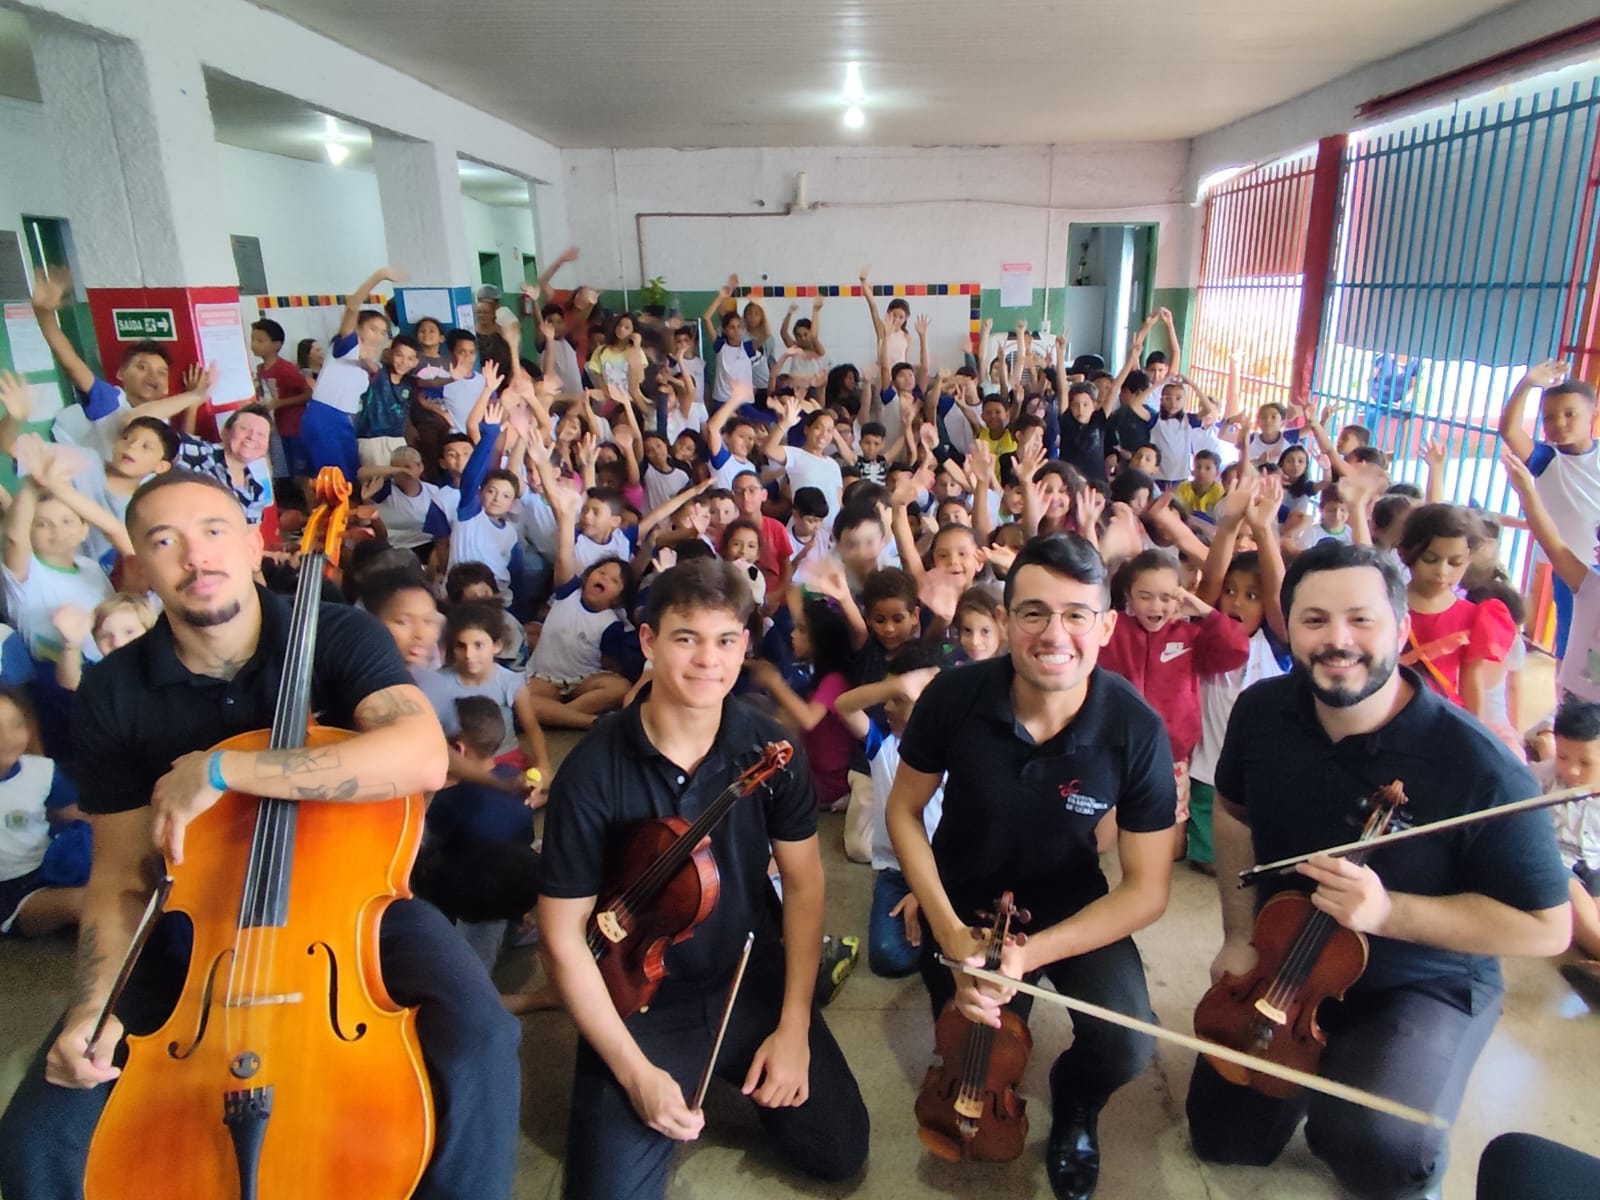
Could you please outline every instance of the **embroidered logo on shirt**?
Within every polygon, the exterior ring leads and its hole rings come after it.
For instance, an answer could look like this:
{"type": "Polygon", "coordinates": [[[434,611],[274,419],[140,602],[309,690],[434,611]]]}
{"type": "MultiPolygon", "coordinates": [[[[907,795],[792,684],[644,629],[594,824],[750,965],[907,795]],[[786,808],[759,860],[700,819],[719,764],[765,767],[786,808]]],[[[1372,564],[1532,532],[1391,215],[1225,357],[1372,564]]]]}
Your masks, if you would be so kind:
{"type": "Polygon", "coordinates": [[[1058,786],[1058,793],[1063,800],[1065,810],[1076,814],[1097,817],[1109,808],[1109,804],[1080,791],[1081,785],[1080,780],[1074,779],[1058,786]]]}
{"type": "Polygon", "coordinates": [[[1159,661],[1164,664],[1173,661],[1189,651],[1189,646],[1181,642],[1169,642],[1162,649],[1159,661]]]}

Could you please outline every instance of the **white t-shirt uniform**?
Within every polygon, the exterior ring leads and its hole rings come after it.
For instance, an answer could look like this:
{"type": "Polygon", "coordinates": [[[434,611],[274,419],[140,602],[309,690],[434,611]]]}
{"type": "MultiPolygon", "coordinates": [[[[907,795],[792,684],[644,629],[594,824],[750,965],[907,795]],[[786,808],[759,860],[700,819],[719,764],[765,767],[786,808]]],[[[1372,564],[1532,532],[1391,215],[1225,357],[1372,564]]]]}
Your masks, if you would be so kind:
{"type": "Polygon", "coordinates": [[[113,592],[109,578],[96,561],[84,556],[75,556],[73,569],[67,570],[50,566],[32,556],[26,580],[19,580],[8,567],[0,567],[7,610],[36,661],[56,663],[60,657],[64,642],[51,621],[51,615],[62,606],[75,605],[91,611],[113,592]]]}
{"type": "Polygon", "coordinates": [[[697,399],[691,405],[686,415],[675,402],[668,405],[666,423],[666,437],[669,444],[675,441],[685,430],[699,434],[709,418],[709,414],[704,404],[697,399]]]}
{"type": "Polygon", "coordinates": [[[602,637],[608,629],[622,619],[621,609],[590,610],[583,603],[581,586],[574,586],[572,590],[552,601],[530,664],[530,674],[568,688],[602,670],[600,645],[602,637]]]}
{"type": "Polygon", "coordinates": [[[377,494],[376,505],[392,546],[401,549],[414,549],[428,544],[438,538],[449,536],[459,502],[459,493],[451,489],[447,491],[426,482],[420,482],[420,490],[416,496],[408,496],[390,480],[377,494]]]}
{"type": "Polygon", "coordinates": [[[505,725],[505,735],[496,753],[497,757],[515,748],[517,744],[514,723],[514,703],[525,685],[525,679],[520,675],[498,664],[483,684],[466,683],[454,670],[447,668],[413,670],[413,676],[418,686],[430,702],[446,735],[453,736],[460,733],[460,722],[455,700],[471,696],[483,696],[494,700],[500,708],[505,725]]]}
{"type": "MultiPolygon", "coordinates": [[[[868,760],[874,799],[870,853],[872,870],[901,869],[886,828],[886,808],[896,772],[900,763],[899,738],[891,733],[882,732],[875,722],[870,725],[864,748],[868,760]]],[[[942,783],[931,796],[922,813],[925,832],[931,842],[939,824],[942,812],[942,783]]]]}
{"type": "Polygon", "coordinates": [[[335,337],[330,346],[331,353],[313,384],[312,400],[326,405],[353,417],[359,412],[363,398],[371,383],[372,376],[360,358],[360,345],[357,336],[352,333],[345,338],[335,337]]]}
{"type": "Polygon", "coordinates": [[[452,568],[463,562],[481,562],[489,566],[494,574],[501,604],[509,604],[511,599],[510,563],[519,541],[519,529],[517,523],[509,519],[497,521],[481,510],[473,516],[456,524],[451,536],[449,564],[452,568]]]}
{"type": "Polygon", "coordinates": [[[1241,667],[1212,676],[1202,676],[1199,682],[1202,728],[1200,740],[1192,755],[1189,768],[1191,779],[1212,785],[1218,758],[1234,703],[1245,688],[1256,682],[1283,674],[1263,626],[1249,638],[1247,661],[1241,667]]]}
{"type": "Polygon", "coordinates": [[[546,499],[541,493],[526,488],[520,496],[518,506],[514,511],[517,523],[523,541],[549,562],[553,562],[557,553],[558,518],[546,499]]]}
{"type": "Polygon", "coordinates": [[[724,446],[717,456],[713,456],[713,468],[719,487],[732,490],[736,478],[742,473],[756,471],[755,465],[749,460],[736,457],[724,446]]]}
{"type": "Polygon", "coordinates": [[[1266,441],[1259,432],[1252,433],[1248,440],[1247,450],[1251,463],[1269,462],[1277,463],[1287,448],[1300,445],[1300,430],[1282,430],[1278,439],[1270,442],[1266,441]]]}
{"type": "Polygon", "coordinates": [[[1600,569],[1591,567],[1575,595],[1571,628],[1565,655],[1560,661],[1557,682],[1558,693],[1569,693],[1588,703],[1600,703],[1600,569]]]}
{"type": "Polygon", "coordinates": [[[681,469],[675,468],[662,473],[647,463],[641,467],[642,482],[648,508],[653,510],[682,491],[690,486],[690,477],[681,469]]]}
{"type": "MultiPolygon", "coordinates": [[[[47,811],[52,792],[65,793],[65,789],[56,789],[57,768],[53,759],[24,753],[14,766],[11,774],[0,779],[0,881],[17,879],[35,870],[42,864],[51,839],[47,811]]],[[[0,912],[0,919],[12,917],[12,913],[0,912]]],[[[68,800],[69,792],[60,796],[68,800]]]]}
{"type": "Polygon", "coordinates": [[[1529,471],[1535,476],[1535,490],[1549,512],[1564,542],[1586,563],[1593,562],[1596,541],[1596,525],[1600,523],[1600,440],[1583,454],[1564,453],[1547,443],[1537,442],[1528,460],[1529,471]]]}
{"type": "Polygon", "coordinates": [[[635,542],[627,529],[617,528],[606,542],[598,542],[581,533],[576,534],[574,546],[574,557],[580,573],[596,562],[609,557],[618,558],[625,563],[632,559],[635,549],[635,542]]]}
{"type": "Polygon", "coordinates": [[[716,407],[720,407],[732,396],[735,382],[746,385],[753,389],[753,361],[760,355],[754,344],[748,340],[738,343],[730,343],[720,336],[715,340],[716,370],[714,385],[716,407]]]}
{"type": "Polygon", "coordinates": [[[840,507],[843,482],[841,469],[837,461],[827,456],[814,455],[799,447],[790,446],[785,448],[786,460],[785,468],[792,496],[803,487],[815,487],[822,493],[828,504],[827,522],[830,526],[840,507]]]}
{"type": "Polygon", "coordinates": [[[468,418],[483,390],[483,376],[475,373],[464,379],[447,384],[443,389],[442,402],[449,414],[452,431],[465,433],[468,418]]]}
{"type": "Polygon", "coordinates": [[[1185,413],[1175,419],[1159,415],[1150,430],[1150,443],[1158,450],[1160,461],[1157,471],[1159,479],[1165,481],[1183,480],[1191,477],[1193,452],[1204,445],[1203,427],[1199,416],[1185,413]]]}

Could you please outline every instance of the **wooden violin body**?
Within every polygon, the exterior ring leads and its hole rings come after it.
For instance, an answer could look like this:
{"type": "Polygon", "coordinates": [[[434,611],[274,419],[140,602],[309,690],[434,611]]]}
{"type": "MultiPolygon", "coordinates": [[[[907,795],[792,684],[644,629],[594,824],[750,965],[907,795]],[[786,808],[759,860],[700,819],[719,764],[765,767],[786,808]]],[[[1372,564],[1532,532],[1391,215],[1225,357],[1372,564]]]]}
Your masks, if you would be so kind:
{"type": "MultiPolygon", "coordinates": [[[[1197,1035],[1276,1063],[1315,1074],[1327,1040],[1315,1017],[1323,1000],[1340,999],[1365,970],[1368,951],[1365,936],[1329,921],[1319,952],[1307,962],[1296,950],[1309,923],[1325,915],[1313,906],[1307,893],[1286,890],[1268,900],[1259,911],[1251,943],[1259,955],[1255,967],[1245,976],[1226,975],[1209,989],[1196,1008],[1194,1022],[1197,1035]]],[[[1223,1078],[1275,1098],[1286,1098],[1299,1092],[1298,1085],[1234,1064],[1208,1059],[1223,1078]]]]}
{"type": "Polygon", "coordinates": [[[665,955],[671,944],[685,940],[712,912],[720,897],[720,878],[711,847],[711,834],[740,799],[751,794],[789,765],[794,747],[784,740],[763,746],[759,759],[736,778],[690,822],[676,816],[646,819],[624,827],[615,843],[608,848],[605,880],[588,924],[587,942],[618,1012],[626,1018],[646,1008],[666,974],[665,955]]]}
{"type": "Polygon", "coordinates": [[[929,1152],[946,1161],[1009,1162],[1019,1157],[1025,1148],[1029,1128],[1025,1101],[1017,1092],[1033,1046],[1028,1024],[1010,1008],[1001,1012],[1002,1028],[997,1031],[971,1023],[959,1012],[953,1000],[946,1005],[935,1026],[935,1053],[940,1061],[929,1067],[915,1105],[920,1139],[929,1152]],[[964,1095],[963,1067],[969,1053],[977,1053],[971,1042],[975,1034],[981,1039],[986,1032],[991,1037],[980,1086],[969,1096],[964,1095]]]}
{"type": "Polygon", "coordinates": [[[599,900],[590,933],[591,941],[597,936],[605,942],[597,966],[619,1012],[627,1016],[647,1008],[666,973],[664,959],[668,946],[692,938],[694,929],[710,915],[720,897],[720,876],[707,838],[696,845],[685,863],[666,878],[652,903],[639,909],[624,900],[628,883],[645,876],[691,828],[688,822],[678,816],[636,822],[623,830],[609,861],[614,864],[613,875],[599,900]]]}
{"type": "MultiPolygon", "coordinates": [[[[928,1069],[915,1105],[920,1141],[933,1155],[947,1161],[1008,1162],[1020,1156],[1027,1142],[1026,1102],[1017,1093],[1032,1050],[1031,1033],[1025,1020],[1011,1008],[1002,1009],[1000,1029],[967,1020],[953,999],[946,1004],[935,1025],[935,1051],[938,1061],[928,1069]]],[[[1013,924],[1026,924],[1030,915],[1015,906],[1012,893],[1006,892],[996,901],[994,914],[986,914],[992,925],[974,932],[987,936],[986,967],[997,971],[1006,942],[1022,943],[1024,935],[1012,932],[1013,924]]]]}
{"type": "MultiPolygon", "coordinates": [[[[89,1150],[85,1200],[173,1197],[309,1200],[357,1195],[366,1200],[409,1198],[432,1153],[433,1111],[412,1011],[398,1006],[384,989],[378,962],[379,923],[391,900],[409,895],[407,880],[424,824],[420,795],[373,803],[275,802],[230,792],[188,826],[184,863],[168,867],[174,881],[166,911],[186,914],[194,929],[193,951],[181,996],[166,1023],[149,1036],[129,1037],[127,1064],[104,1109],[89,1150]],[[289,804],[295,811],[293,863],[286,895],[260,895],[240,847],[249,847],[264,805],[289,804]],[[252,889],[266,909],[263,925],[241,930],[240,914],[252,889]]],[[[342,730],[312,726],[306,744],[321,747],[355,736],[342,730]]],[[[219,749],[266,750],[267,732],[230,738],[219,749]]]]}

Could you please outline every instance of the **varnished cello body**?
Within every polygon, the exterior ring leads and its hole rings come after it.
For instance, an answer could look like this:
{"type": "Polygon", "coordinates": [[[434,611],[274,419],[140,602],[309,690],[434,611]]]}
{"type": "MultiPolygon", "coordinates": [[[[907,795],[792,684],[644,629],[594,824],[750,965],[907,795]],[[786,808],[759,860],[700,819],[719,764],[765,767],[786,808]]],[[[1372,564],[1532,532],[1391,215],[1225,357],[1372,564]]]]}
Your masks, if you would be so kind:
{"type": "MultiPolygon", "coordinates": [[[[424,825],[421,795],[358,803],[274,800],[228,792],[187,827],[184,862],[168,868],[173,880],[166,911],[185,914],[193,928],[193,949],[182,993],[165,1025],[148,1036],[129,1037],[127,1062],[106,1104],[89,1149],[85,1200],[403,1200],[411,1195],[430,1157],[434,1131],[433,1109],[413,1011],[399,1007],[384,989],[379,962],[379,925],[390,901],[410,895],[407,880],[424,825]]],[[[293,630],[313,629],[309,643],[293,635],[273,730],[235,736],[217,748],[243,751],[329,747],[355,734],[308,724],[309,678],[322,560],[316,553],[304,559],[293,630]],[[286,704],[298,655],[306,694],[286,704]]]]}

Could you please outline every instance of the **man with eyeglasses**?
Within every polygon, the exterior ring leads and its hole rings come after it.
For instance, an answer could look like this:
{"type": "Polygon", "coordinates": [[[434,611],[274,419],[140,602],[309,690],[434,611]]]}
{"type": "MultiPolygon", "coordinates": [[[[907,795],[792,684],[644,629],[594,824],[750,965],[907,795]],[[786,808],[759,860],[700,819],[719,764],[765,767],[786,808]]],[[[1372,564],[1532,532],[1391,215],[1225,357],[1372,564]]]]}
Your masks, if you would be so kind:
{"type": "MultiPolygon", "coordinates": [[[[1153,1021],[1141,959],[1130,935],[1160,918],[1168,901],[1176,797],[1169,742],[1159,718],[1125,680],[1096,666],[1115,624],[1104,565],[1094,548],[1074,534],[1033,538],[1016,558],[1003,593],[1010,654],[941,673],[922,694],[908,724],[886,817],[890,835],[931,936],[923,937],[922,974],[936,1015],[952,997],[967,1019],[999,1027],[1001,1007],[1009,1005],[1026,1017],[1028,998],[938,966],[935,953],[981,966],[985,944],[972,928],[999,895],[1009,890],[1032,917],[1025,944],[1007,944],[1001,955],[1001,972],[1019,980],[1046,974],[1057,991],[1153,1021]],[[1098,863],[1096,825],[1115,808],[1122,879],[1110,887],[1098,863]],[[923,829],[921,813],[942,780],[945,810],[931,844],[923,829]]],[[[1099,1172],[1097,1116],[1111,1093],[1143,1072],[1154,1052],[1150,1038],[1079,1015],[1072,1046],[1057,1058],[1050,1073],[1053,1125],[1046,1153],[1047,1174],[1056,1197],[1086,1200],[1094,1194],[1099,1172]]]]}

